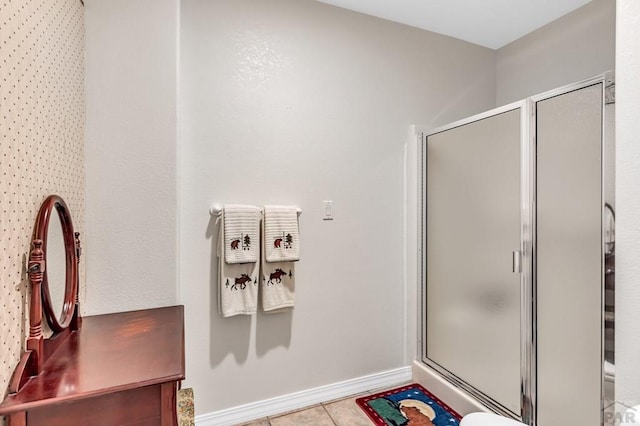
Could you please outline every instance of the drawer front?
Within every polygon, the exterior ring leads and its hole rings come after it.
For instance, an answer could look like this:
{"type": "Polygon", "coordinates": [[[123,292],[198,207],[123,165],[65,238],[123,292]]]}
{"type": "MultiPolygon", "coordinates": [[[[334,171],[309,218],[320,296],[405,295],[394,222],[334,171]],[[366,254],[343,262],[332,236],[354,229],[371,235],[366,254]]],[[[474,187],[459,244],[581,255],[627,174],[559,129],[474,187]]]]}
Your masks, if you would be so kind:
{"type": "Polygon", "coordinates": [[[30,410],[27,414],[27,425],[32,426],[67,426],[76,425],[80,426],[89,425],[93,426],[138,425],[160,425],[161,407],[161,385],[154,385],[131,390],[113,393],[96,397],[73,401],[30,410]]]}

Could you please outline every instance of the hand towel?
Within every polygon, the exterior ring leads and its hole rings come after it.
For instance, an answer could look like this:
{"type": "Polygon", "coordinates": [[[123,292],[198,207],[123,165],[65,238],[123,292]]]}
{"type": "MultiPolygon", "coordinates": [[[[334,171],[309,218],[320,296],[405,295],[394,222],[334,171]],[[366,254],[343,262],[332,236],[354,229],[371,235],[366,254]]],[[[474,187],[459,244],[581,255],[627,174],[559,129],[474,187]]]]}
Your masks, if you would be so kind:
{"type": "MultiPolygon", "coordinates": [[[[260,262],[230,264],[225,261],[225,248],[223,233],[223,227],[222,225],[219,233],[217,254],[218,258],[218,309],[220,314],[224,317],[228,317],[236,315],[250,315],[257,312],[258,283],[260,262]]],[[[255,238],[254,243],[259,246],[259,238],[255,238]]],[[[221,219],[224,225],[224,214],[221,219]]]]}
{"type": "Polygon", "coordinates": [[[224,237],[224,256],[225,260],[228,264],[247,263],[254,263],[258,261],[260,247],[259,240],[259,226],[261,215],[259,207],[248,205],[226,205],[223,207],[224,237]]]}
{"type": "Polygon", "coordinates": [[[264,256],[267,262],[290,262],[299,260],[299,243],[298,210],[296,206],[264,206],[264,256]]]}
{"type": "MultiPolygon", "coordinates": [[[[265,313],[272,313],[285,312],[293,309],[294,304],[295,278],[295,262],[267,262],[265,254],[266,250],[261,257],[261,276],[260,295],[262,308],[265,313]]],[[[263,244],[266,245],[267,243],[263,236],[263,244]]]]}

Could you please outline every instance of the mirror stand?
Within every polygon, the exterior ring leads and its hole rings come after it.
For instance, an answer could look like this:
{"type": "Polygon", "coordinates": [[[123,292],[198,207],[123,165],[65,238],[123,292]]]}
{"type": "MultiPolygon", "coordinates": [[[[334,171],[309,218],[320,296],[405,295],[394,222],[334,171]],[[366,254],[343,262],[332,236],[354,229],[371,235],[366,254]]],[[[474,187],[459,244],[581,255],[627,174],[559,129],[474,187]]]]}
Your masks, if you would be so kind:
{"type": "Polygon", "coordinates": [[[26,347],[9,383],[9,393],[14,394],[19,392],[29,379],[40,374],[46,361],[81,325],[79,310],[78,266],[81,252],[79,233],[74,231],[69,212],[65,203],[60,197],[53,195],[44,200],[37,217],[27,267],[31,289],[29,312],[29,334],[26,340],[26,347]],[[62,234],[64,239],[66,274],[64,293],[64,302],[60,319],[55,316],[56,307],[52,306],[49,283],[47,275],[47,238],[50,218],[55,210],[58,214],[62,228],[62,234]],[[45,339],[43,332],[43,316],[53,331],[53,335],[45,339]]]}

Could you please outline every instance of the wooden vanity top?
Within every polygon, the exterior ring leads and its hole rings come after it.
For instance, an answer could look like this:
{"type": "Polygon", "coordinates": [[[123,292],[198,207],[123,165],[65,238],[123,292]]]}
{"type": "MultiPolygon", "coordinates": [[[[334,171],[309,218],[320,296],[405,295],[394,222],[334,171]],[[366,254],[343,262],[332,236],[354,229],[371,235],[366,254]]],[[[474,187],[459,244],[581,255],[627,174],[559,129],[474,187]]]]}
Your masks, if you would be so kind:
{"type": "Polygon", "coordinates": [[[94,316],[83,317],[80,329],[71,333],[67,340],[45,363],[41,374],[30,379],[17,394],[9,395],[0,405],[0,416],[44,406],[169,382],[177,382],[185,378],[183,306],[168,307],[94,316]]]}

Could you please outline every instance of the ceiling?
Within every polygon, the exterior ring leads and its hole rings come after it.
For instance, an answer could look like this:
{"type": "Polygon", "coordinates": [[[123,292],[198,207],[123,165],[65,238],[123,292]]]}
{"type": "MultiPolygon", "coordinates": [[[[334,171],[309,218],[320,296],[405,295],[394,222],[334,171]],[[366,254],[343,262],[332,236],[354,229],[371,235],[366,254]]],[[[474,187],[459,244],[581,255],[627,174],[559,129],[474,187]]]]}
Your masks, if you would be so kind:
{"type": "Polygon", "coordinates": [[[587,3],[592,0],[318,0],[324,3],[443,34],[494,49],[497,49],[558,18],[587,3]]]}

